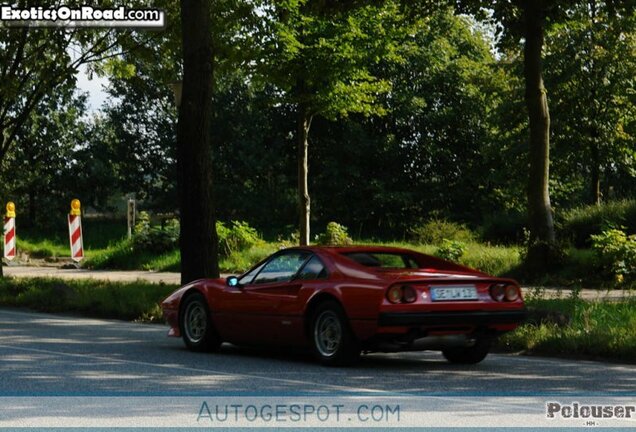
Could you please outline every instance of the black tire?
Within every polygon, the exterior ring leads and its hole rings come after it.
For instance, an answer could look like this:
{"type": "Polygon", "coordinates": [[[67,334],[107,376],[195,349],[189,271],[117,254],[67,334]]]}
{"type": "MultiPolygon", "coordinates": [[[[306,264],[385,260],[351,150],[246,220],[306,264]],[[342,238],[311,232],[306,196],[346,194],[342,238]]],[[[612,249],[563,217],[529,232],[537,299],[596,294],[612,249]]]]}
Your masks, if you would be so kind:
{"type": "Polygon", "coordinates": [[[475,364],[480,362],[485,359],[489,352],[492,344],[492,339],[488,338],[478,338],[472,346],[462,347],[455,347],[442,350],[442,354],[449,362],[459,364],[475,364]]]}
{"type": "Polygon", "coordinates": [[[328,366],[345,366],[353,364],[359,359],[360,353],[360,348],[357,340],[350,327],[347,317],[339,303],[335,301],[326,301],[318,305],[312,316],[311,322],[310,333],[314,354],[321,363],[328,366]]]}
{"type": "Polygon", "coordinates": [[[187,348],[193,351],[202,352],[208,352],[217,350],[220,346],[222,342],[212,323],[209,308],[205,297],[200,293],[196,292],[189,295],[184,299],[179,317],[179,324],[182,337],[187,348]]]}

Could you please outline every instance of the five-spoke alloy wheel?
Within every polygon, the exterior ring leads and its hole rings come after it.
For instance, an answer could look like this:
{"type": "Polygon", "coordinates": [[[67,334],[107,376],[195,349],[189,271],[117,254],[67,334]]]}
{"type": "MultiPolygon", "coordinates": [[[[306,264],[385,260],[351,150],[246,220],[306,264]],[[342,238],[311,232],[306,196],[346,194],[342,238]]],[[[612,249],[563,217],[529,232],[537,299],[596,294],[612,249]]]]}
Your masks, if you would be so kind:
{"type": "Polygon", "coordinates": [[[335,366],[348,365],[353,363],[359,358],[360,350],[357,340],[350,328],[347,318],[341,306],[336,301],[326,301],[318,306],[314,312],[312,321],[311,332],[311,336],[315,355],[323,364],[335,366]]]}
{"type": "Polygon", "coordinates": [[[203,295],[198,292],[188,295],[185,299],[182,305],[180,316],[180,328],[183,339],[187,347],[194,351],[212,351],[218,349],[222,342],[212,324],[208,305],[203,295]]]}

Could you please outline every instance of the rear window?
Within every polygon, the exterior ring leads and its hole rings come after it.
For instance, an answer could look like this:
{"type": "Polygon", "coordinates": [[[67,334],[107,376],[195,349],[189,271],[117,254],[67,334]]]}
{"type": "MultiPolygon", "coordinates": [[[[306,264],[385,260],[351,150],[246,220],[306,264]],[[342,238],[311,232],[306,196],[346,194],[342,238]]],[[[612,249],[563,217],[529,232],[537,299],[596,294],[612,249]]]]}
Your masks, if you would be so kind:
{"type": "Polygon", "coordinates": [[[414,258],[407,254],[378,252],[350,252],[348,253],[344,253],[343,255],[362,265],[369,267],[384,268],[418,268],[418,265],[414,258]]]}

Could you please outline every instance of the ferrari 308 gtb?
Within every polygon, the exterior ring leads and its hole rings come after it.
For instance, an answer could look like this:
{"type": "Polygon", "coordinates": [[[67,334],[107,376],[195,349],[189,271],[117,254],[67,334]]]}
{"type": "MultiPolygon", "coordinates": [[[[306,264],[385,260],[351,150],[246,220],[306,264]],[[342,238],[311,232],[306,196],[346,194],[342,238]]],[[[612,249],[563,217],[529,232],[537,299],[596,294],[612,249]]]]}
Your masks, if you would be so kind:
{"type": "Polygon", "coordinates": [[[223,342],[241,345],[285,346],[311,348],[320,361],[329,365],[342,365],[354,363],[362,352],[383,352],[440,350],[448,361],[456,363],[477,363],[486,358],[494,338],[517,327],[525,318],[526,311],[519,286],[514,280],[493,277],[478,271],[431,256],[400,248],[355,246],[351,247],[297,247],[278,251],[239,277],[197,280],[180,288],[163,301],[162,308],[170,327],[169,336],[181,336],[189,350],[210,351],[218,349],[223,342]]]}

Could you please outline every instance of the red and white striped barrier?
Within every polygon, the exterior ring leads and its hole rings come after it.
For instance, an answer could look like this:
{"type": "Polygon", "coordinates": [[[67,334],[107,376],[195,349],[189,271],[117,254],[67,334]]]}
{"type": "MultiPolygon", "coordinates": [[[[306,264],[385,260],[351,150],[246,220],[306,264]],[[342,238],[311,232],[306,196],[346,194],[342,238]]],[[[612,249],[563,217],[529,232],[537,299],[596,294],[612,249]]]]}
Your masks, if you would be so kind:
{"type": "Polygon", "coordinates": [[[16,255],[16,247],[15,224],[15,206],[13,202],[8,202],[6,208],[7,211],[4,220],[4,257],[8,260],[13,260],[16,255]]]}
{"type": "Polygon", "coordinates": [[[69,233],[71,252],[71,257],[73,261],[77,262],[81,261],[84,257],[83,243],[81,221],[80,200],[74,199],[71,203],[71,211],[68,217],[69,233]]]}

